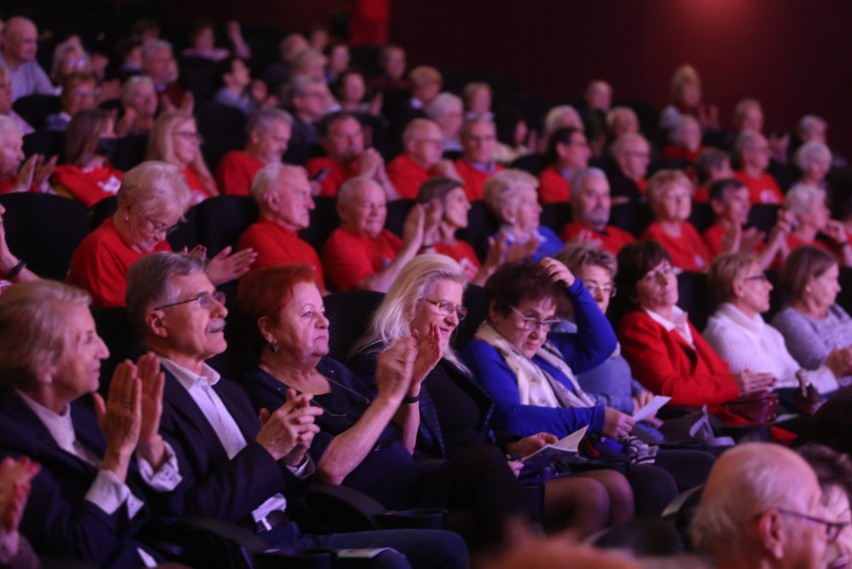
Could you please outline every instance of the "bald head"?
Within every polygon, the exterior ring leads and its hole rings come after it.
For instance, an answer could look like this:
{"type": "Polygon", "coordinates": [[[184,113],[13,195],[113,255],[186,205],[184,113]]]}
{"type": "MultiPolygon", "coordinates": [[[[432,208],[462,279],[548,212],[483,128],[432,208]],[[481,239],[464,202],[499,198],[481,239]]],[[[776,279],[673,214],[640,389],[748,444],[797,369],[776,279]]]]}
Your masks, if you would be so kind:
{"type": "Polygon", "coordinates": [[[0,36],[0,51],[9,67],[14,70],[22,64],[35,60],[37,51],[37,28],[31,20],[23,17],[12,17],[6,23],[0,36]]]}

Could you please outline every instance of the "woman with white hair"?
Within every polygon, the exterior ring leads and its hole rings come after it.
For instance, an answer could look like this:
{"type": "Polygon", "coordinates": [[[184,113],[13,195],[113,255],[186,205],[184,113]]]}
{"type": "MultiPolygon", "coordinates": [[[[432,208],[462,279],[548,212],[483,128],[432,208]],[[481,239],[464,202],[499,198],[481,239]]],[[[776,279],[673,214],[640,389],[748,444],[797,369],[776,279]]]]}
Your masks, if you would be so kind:
{"type": "Polygon", "coordinates": [[[539,141],[539,152],[544,153],[548,150],[551,135],[558,129],[566,127],[572,127],[584,132],[585,128],[580,115],[574,107],[570,105],[560,105],[550,109],[545,117],[543,133],[539,141]]]}
{"type": "Polygon", "coordinates": [[[514,168],[495,173],[485,184],[483,190],[485,204],[501,222],[501,230],[504,234],[509,245],[527,245],[529,255],[536,261],[546,257],[555,256],[563,247],[563,243],[551,228],[540,225],[542,208],[539,204],[537,189],[539,185],[538,179],[526,172],[514,168]]]}
{"type": "Polygon", "coordinates": [[[831,252],[838,257],[843,265],[852,267],[852,244],[842,222],[830,219],[830,212],[826,204],[826,191],[816,185],[805,183],[799,183],[789,190],[785,198],[784,207],[794,215],[793,231],[788,235],[787,244],[790,251],[802,245],[808,245],[824,249],[831,252]]]}
{"type": "Polygon", "coordinates": [[[811,140],[799,147],[795,154],[795,162],[801,172],[800,183],[810,184],[825,189],[826,185],[825,178],[831,168],[832,162],[832,155],[830,149],[822,142],[815,140],[811,140]]]}
{"type": "Polygon", "coordinates": [[[121,136],[132,135],[148,135],[153,128],[158,104],[158,99],[154,84],[150,77],[143,75],[138,75],[129,78],[122,87],[120,97],[123,112],[123,116],[116,126],[117,135],[121,136]]]}
{"type": "Polygon", "coordinates": [[[683,114],[677,121],[670,133],[669,138],[671,143],[662,150],[662,157],[669,159],[682,160],[691,165],[695,162],[697,158],[706,148],[702,143],[702,133],[700,121],[691,115],[683,114]]]}
{"type": "Polygon", "coordinates": [[[450,93],[440,93],[426,105],[425,110],[427,116],[439,125],[443,133],[443,151],[463,151],[460,139],[460,133],[464,119],[463,102],[461,98],[450,93]]]}

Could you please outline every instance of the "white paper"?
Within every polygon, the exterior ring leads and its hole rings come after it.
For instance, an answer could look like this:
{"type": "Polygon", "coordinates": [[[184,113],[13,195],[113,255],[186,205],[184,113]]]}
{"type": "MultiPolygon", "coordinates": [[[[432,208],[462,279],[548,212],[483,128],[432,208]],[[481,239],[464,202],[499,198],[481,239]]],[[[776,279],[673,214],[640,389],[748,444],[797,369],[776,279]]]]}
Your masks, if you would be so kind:
{"type": "Polygon", "coordinates": [[[577,452],[581,441],[585,435],[588,429],[588,425],[552,444],[546,445],[534,453],[523,458],[522,461],[526,461],[550,449],[554,449],[565,452],[577,452]]]}
{"type": "Polygon", "coordinates": [[[658,410],[671,400],[671,397],[663,396],[655,396],[650,403],[636,411],[637,412],[633,416],[636,422],[641,421],[653,416],[658,410]]]}

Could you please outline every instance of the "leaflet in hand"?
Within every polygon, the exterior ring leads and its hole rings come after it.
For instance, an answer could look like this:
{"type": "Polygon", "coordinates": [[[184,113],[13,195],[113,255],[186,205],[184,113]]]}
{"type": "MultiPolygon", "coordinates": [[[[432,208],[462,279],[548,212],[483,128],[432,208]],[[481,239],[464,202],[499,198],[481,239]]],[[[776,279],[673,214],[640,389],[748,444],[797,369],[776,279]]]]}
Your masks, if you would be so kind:
{"type": "Polygon", "coordinates": [[[672,399],[670,397],[657,395],[648,404],[638,410],[633,416],[635,421],[641,421],[653,416],[656,412],[672,399]]]}
{"type": "Polygon", "coordinates": [[[532,462],[551,462],[563,456],[567,453],[575,453],[579,450],[579,445],[589,427],[585,426],[577,431],[552,444],[547,445],[535,452],[521,459],[524,463],[532,460],[532,462]]]}

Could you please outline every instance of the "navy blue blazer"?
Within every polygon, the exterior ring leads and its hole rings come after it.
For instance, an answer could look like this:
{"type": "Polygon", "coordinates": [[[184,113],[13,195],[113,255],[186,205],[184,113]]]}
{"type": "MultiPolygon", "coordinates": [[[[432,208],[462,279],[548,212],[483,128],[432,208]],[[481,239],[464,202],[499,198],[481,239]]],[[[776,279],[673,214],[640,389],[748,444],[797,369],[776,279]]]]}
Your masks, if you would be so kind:
{"type": "MultiPolygon", "coordinates": [[[[32,480],[32,488],[21,524],[21,530],[37,552],[73,557],[101,567],[119,568],[140,567],[144,565],[137,549],[143,546],[132,537],[150,518],[147,507],[137,513],[133,520],[128,520],[127,505],[123,503],[111,516],[84,498],[99,471],[94,466],[59,448],[47,429],[25,402],[14,391],[4,391],[0,396],[0,457],[26,455],[42,464],[42,471],[32,480]]],[[[99,428],[94,410],[88,397],[71,403],[71,415],[77,439],[89,450],[102,457],[107,445],[99,428]]],[[[149,495],[129,474],[127,483],[134,495],[141,499],[149,495]]],[[[149,549],[145,548],[155,558],[159,557],[149,549]]]]}
{"type": "Polygon", "coordinates": [[[288,514],[292,503],[304,485],[287,470],[283,463],[279,464],[255,439],[260,429],[259,419],[243,389],[237,384],[223,378],[213,386],[242,432],[247,444],[233,459],[228,459],[227,453],[212,427],[188,392],[164,366],[166,378],[164,390],[164,407],[160,432],[175,450],[183,479],[179,487],[187,513],[249,524],[251,512],[274,494],[282,493],[288,498],[288,514]]]}

